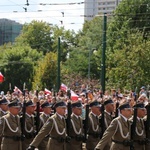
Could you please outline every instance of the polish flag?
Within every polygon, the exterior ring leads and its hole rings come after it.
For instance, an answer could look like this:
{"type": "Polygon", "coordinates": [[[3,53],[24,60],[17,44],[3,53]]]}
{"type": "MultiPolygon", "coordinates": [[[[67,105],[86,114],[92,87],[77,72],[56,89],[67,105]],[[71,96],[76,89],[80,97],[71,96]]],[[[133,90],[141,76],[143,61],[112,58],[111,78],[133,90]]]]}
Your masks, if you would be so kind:
{"type": "Polygon", "coordinates": [[[66,93],[68,88],[65,84],[63,84],[62,82],[60,89],[61,90],[65,91],[66,93]]]}
{"type": "Polygon", "coordinates": [[[47,94],[51,95],[51,91],[46,88],[44,90],[45,95],[49,95],[47,94]]]}
{"type": "Polygon", "coordinates": [[[4,77],[0,71],[0,83],[4,82],[4,77]]]}
{"type": "Polygon", "coordinates": [[[22,94],[22,92],[16,85],[14,88],[14,92],[18,94],[22,94]]]}
{"type": "Polygon", "coordinates": [[[71,90],[71,100],[73,101],[77,101],[79,97],[75,92],[71,90]]]}

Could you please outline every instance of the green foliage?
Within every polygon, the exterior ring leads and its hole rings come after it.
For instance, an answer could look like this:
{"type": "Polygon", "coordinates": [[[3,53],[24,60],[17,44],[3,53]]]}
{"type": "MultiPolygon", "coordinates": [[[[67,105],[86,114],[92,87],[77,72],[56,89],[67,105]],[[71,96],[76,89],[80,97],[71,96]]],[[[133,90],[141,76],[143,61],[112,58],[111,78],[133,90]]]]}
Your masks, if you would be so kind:
{"type": "MultiPolygon", "coordinates": [[[[145,38],[146,40],[149,35],[150,31],[150,21],[149,23],[150,17],[150,9],[149,4],[150,6],[150,1],[148,0],[123,0],[119,5],[116,10],[115,9],[114,15],[108,28],[108,40],[109,48],[110,50],[114,50],[115,48],[119,49],[118,48],[122,49],[122,43],[125,43],[126,41],[127,34],[128,34],[131,29],[133,34],[134,31],[136,33],[137,30],[141,32],[143,35],[144,40],[145,38]],[[118,40],[120,41],[118,44],[118,40]]],[[[126,44],[128,44],[127,42],[126,44]]]]}
{"type": "Polygon", "coordinates": [[[48,23],[41,21],[32,21],[31,23],[27,24],[26,23],[23,27],[22,33],[16,40],[16,42],[20,44],[20,43],[27,44],[33,49],[35,49],[40,52],[43,52],[44,55],[46,52],[52,51],[52,34],[51,27],[48,23]]]}
{"type": "Polygon", "coordinates": [[[7,46],[3,53],[3,56],[1,60],[1,68],[5,77],[5,83],[3,88],[6,90],[8,90],[8,86],[10,82],[11,83],[13,89],[13,86],[17,86],[18,88],[22,89],[24,81],[26,83],[27,87],[27,88],[31,89],[31,82],[33,78],[33,76],[34,66],[36,65],[36,61],[42,56],[42,54],[37,52],[37,51],[32,49],[28,46],[19,46],[21,45],[12,46],[8,45],[9,46],[7,49],[7,46]]]}
{"type": "Polygon", "coordinates": [[[49,53],[47,53],[43,59],[39,61],[37,66],[35,67],[35,71],[33,83],[33,89],[36,89],[38,85],[39,90],[40,89],[42,89],[46,88],[50,89],[54,88],[56,84],[57,70],[56,66],[57,62],[57,55],[55,53],[51,52],[49,53]]]}
{"type": "Polygon", "coordinates": [[[126,40],[128,41],[128,45],[124,44],[121,46],[124,47],[120,50],[121,49],[115,49],[114,52],[111,52],[107,53],[107,72],[108,82],[108,86],[114,87],[120,87],[120,88],[124,87],[129,89],[133,89],[137,86],[140,87],[140,86],[149,84],[149,80],[150,68],[149,64],[150,62],[150,48],[149,50],[150,45],[150,41],[145,41],[145,42],[142,40],[143,38],[141,33],[137,32],[135,35],[134,33],[132,34],[128,33],[128,36],[126,40]]]}

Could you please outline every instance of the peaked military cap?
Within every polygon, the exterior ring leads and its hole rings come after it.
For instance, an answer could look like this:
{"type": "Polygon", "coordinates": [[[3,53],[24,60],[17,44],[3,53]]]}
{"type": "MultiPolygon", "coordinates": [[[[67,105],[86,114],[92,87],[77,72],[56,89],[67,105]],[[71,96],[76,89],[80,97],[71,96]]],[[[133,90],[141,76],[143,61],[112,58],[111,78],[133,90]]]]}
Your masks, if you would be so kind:
{"type": "Polygon", "coordinates": [[[112,99],[108,99],[104,101],[104,105],[111,104],[113,104],[114,103],[112,99]]]}
{"type": "Polygon", "coordinates": [[[6,98],[4,98],[0,100],[0,105],[3,104],[8,104],[8,102],[6,98]]]}
{"type": "Polygon", "coordinates": [[[90,103],[90,107],[94,107],[93,106],[97,107],[101,107],[100,103],[96,100],[95,100],[90,103]]]}
{"type": "Polygon", "coordinates": [[[18,100],[14,100],[12,101],[7,105],[10,107],[17,107],[17,108],[21,107],[21,106],[18,100]]]}
{"type": "Polygon", "coordinates": [[[56,102],[55,107],[55,108],[60,107],[66,107],[66,103],[63,101],[58,101],[60,102],[56,102]]]}
{"type": "Polygon", "coordinates": [[[48,107],[52,107],[52,104],[47,101],[42,104],[41,105],[42,108],[48,107]]]}
{"type": "Polygon", "coordinates": [[[130,103],[124,103],[120,105],[119,108],[121,110],[127,108],[131,109],[130,108],[132,107],[128,104],[130,103]]]}
{"type": "Polygon", "coordinates": [[[76,108],[82,108],[82,105],[81,101],[77,101],[75,102],[74,102],[70,105],[72,105],[72,108],[78,107],[76,108]]]}
{"type": "Polygon", "coordinates": [[[142,109],[146,107],[145,106],[144,103],[140,103],[142,102],[135,104],[134,107],[135,108],[141,109],[140,108],[142,109]]]}
{"type": "Polygon", "coordinates": [[[26,103],[26,107],[31,106],[35,106],[35,104],[31,101],[33,100],[28,100],[26,103]]]}

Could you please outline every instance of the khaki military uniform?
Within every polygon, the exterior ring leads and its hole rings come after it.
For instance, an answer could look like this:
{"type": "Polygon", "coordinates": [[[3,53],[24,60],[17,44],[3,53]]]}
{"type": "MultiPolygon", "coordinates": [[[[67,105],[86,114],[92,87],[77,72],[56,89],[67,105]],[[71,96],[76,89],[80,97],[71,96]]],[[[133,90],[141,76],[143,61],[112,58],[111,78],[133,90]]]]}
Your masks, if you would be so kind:
{"type": "Polygon", "coordinates": [[[123,141],[128,140],[130,140],[130,125],[120,114],[120,116],[116,118],[111,122],[110,126],[106,129],[102,138],[99,142],[96,147],[96,149],[101,150],[103,150],[106,145],[111,138],[113,142],[112,142],[110,150],[130,150],[130,146],[125,146],[123,141]]]}
{"type": "Polygon", "coordinates": [[[0,123],[0,130],[2,137],[1,150],[12,150],[10,149],[17,150],[22,150],[21,141],[21,133],[20,120],[18,114],[17,116],[13,116],[13,115],[9,113],[7,114],[1,118],[0,123]]]}
{"type": "Polygon", "coordinates": [[[98,143],[100,139],[101,130],[100,125],[99,118],[91,112],[89,114],[89,122],[88,126],[89,124],[88,133],[88,138],[86,142],[86,146],[87,150],[94,150],[95,147],[98,143]]]}
{"type": "Polygon", "coordinates": [[[0,118],[7,114],[8,113],[1,110],[0,111],[0,118]]]}
{"type": "MultiPolygon", "coordinates": [[[[7,114],[8,113],[1,110],[0,111],[0,118],[7,114]]],[[[0,137],[0,146],[2,141],[2,137],[0,137]]],[[[0,150],[1,150],[1,146],[0,147],[0,150]]]]}
{"type": "MultiPolygon", "coordinates": [[[[49,138],[49,135],[46,135],[45,137],[39,145],[38,148],[40,150],[45,150],[46,149],[49,138]]],[[[49,115],[44,114],[46,113],[42,113],[40,116],[40,128],[42,128],[42,127],[46,122],[49,118],[51,116],[49,115]]]]}
{"type": "MultiPolygon", "coordinates": [[[[104,117],[105,125],[106,129],[107,129],[113,119],[112,115],[105,111],[104,112],[104,117]]],[[[108,141],[107,145],[105,146],[104,150],[110,150],[111,145],[111,141],[112,140],[108,141]]]]}
{"type": "Polygon", "coordinates": [[[71,137],[71,141],[68,143],[67,143],[66,147],[67,145],[67,150],[82,150],[83,133],[83,129],[82,118],[77,116],[73,114],[71,116],[71,121],[70,134],[69,136],[71,137]]]}
{"type": "Polygon", "coordinates": [[[66,126],[65,119],[60,117],[56,112],[54,115],[50,117],[41,129],[38,134],[34,139],[30,145],[35,147],[39,147],[38,146],[44,138],[45,136],[49,134],[50,136],[48,143],[47,149],[45,150],[66,150],[65,140],[66,136],[66,126]]]}
{"type": "Polygon", "coordinates": [[[33,115],[29,116],[27,113],[25,116],[25,131],[24,135],[25,133],[25,138],[23,142],[22,143],[22,150],[26,150],[28,147],[30,143],[31,143],[35,136],[35,131],[34,116],[33,115]]]}
{"type": "Polygon", "coordinates": [[[141,119],[137,118],[136,126],[136,130],[134,138],[133,136],[134,142],[134,149],[137,150],[145,150],[145,139],[146,137],[144,124],[143,119],[141,119]]]}

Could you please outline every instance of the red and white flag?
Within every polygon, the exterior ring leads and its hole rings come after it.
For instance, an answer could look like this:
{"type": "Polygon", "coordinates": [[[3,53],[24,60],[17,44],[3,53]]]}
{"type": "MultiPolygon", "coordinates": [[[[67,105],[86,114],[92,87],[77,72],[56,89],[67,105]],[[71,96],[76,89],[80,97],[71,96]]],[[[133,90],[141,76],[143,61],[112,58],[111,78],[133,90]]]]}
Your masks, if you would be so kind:
{"type": "Polygon", "coordinates": [[[4,77],[0,71],[0,83],[4,82],[4,77]]]}
{"type": "Polygon", "coordinates": [[[79,97],[75,92],[71,90],[71,100],[73,101],[77,101],[79,97]]]}
{"type": "Polygon", "coordinates": [[[45,95],[51,95],[51,91],[46,88],[44,90],[45,95]]]}
{"type": "MultiPolygon", "coordinates": [[[[71,91],[71,100],[73,101],[77,101],[79,97],[75,92],[71,90],[70,93],[71,91]]],[[[68,88],[69,89],[66,85],[62,83],[60,89],[66,92],[67,92],[68,88]]]]}
{"type": "Polygon", "coordinates": [[[68,88],[65,84],[63,84],[62,82],[60,89],[61,90],[65,91],[66,93],[68,88]]]}
{"type": "Polygon", "coordinates": [[[14,92],[18,94],[22,94],[22,92],[16,85],[14,88],[14,92]]]}

